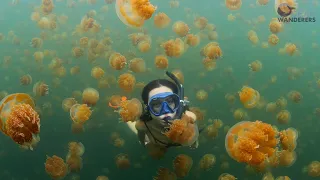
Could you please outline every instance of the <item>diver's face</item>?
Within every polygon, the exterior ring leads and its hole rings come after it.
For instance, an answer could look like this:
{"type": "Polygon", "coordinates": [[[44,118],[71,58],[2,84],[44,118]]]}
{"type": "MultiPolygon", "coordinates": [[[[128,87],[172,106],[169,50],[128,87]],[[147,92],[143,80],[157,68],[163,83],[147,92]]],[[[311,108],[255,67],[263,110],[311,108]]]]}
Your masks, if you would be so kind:
{"type": "MultiPolygon", "coordinates": [[[[150,91],[149,94],[148,99],[149,99],[153,96],[160,93],[170,92],[173,93],[171,89],[165,86],[161,86],[161,87],[156,88],[150,91]]],[[[151,115],[153,119],[157,119],[162,120],[167,117],[173,118],[176,114],[176,112],[172,113],[169,113],[158,116],[154,116],[151,112],[151,115]]]]}

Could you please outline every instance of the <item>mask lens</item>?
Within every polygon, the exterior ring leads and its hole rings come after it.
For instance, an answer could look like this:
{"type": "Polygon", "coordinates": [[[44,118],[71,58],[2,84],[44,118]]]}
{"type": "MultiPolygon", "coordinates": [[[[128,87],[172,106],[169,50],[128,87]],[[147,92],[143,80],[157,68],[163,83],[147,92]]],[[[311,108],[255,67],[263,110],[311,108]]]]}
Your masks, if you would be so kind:
{"type": "Polygon", "coordinates": [[[155,116],[156,115],[161,115],[162,109],[164,107],[164,103],[165,101],[168,107],[173,111],[175,111],[179,105],[180,101],[178,96],[174,94],[172,94],[165,97],[161,97],[153,98],[149,103],[149,107],[155,116]]]}

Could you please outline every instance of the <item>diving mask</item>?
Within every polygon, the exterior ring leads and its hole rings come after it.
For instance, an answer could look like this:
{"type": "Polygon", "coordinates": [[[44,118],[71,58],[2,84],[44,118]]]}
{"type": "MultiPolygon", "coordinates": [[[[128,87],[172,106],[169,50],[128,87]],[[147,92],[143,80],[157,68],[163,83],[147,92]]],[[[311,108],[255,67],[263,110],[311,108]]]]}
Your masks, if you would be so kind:
{"type": "Polygon", "coordinates": [[[164,92],[166,93],[162,93],[156,94],[150,98],[149,102],[148,103],[148,108],[152,114],[156,116],[160,116],[165,114],[172,113],[176,112],[180,105],[180,99],[178,95],[174,93],[170,92],[164,92]]]}

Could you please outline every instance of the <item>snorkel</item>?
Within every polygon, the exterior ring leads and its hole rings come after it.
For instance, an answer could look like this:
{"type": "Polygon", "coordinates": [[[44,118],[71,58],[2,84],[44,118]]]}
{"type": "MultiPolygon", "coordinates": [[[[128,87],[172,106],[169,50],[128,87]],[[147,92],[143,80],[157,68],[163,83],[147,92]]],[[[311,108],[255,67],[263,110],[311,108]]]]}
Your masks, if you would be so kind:
{"type": "Polygon", "coordinates": [[[183,113],[183,109],[186,104],[186,101],[184,99],[184,88],[183,86],[179,81],[175,75],[170,72],[166,71],[166,75],[172,80],[174,81],[177,86],[178,90],[178,95],[180,99],[180,104],[179,108],[176,113],[177,113],[176,116],[177,119],[181,119],[183,113]]]}

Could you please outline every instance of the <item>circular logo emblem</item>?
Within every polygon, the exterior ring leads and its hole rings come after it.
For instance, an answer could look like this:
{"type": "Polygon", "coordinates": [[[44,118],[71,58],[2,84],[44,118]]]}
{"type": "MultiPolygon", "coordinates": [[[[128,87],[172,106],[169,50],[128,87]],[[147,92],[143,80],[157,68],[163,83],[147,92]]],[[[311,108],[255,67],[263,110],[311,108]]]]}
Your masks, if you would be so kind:
{"type": "Polygon", "coordinates": [[[280,16],[285,17],[286,17],[292,14],[292,12],[295,8],[294,7],[290,7],[287,3],[281,3],[278,7],[277,12],[280,16]]]}

